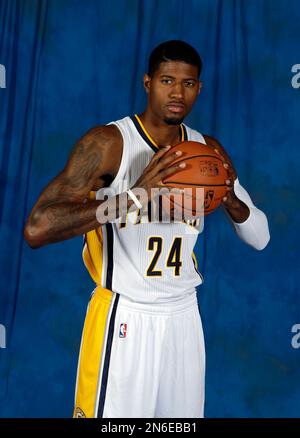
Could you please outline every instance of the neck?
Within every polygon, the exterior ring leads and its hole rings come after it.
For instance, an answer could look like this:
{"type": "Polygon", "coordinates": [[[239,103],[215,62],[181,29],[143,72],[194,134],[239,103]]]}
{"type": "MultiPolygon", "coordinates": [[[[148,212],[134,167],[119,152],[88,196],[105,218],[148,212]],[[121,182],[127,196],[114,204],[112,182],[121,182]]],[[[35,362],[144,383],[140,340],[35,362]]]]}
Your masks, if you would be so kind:
{"type": "Polygon", "coordinates": [[[174,145],[180,142],[181,139],[180,134],[180,130],[179,125],[176,126],[168,125],[163,121],[157,119],[152,112],[151,114],[147,108],[144,112],[139,115],[139,117],[147,131],[159,147],[170,145],[174,145]]]}

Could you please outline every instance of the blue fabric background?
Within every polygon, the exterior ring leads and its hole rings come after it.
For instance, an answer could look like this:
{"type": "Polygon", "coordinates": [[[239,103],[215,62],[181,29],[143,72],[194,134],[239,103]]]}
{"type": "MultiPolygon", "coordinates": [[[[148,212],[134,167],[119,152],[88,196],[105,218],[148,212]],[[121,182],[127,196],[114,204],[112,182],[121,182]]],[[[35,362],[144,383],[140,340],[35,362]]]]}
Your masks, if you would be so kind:
{"type": "Polygon", "coordinates": [[[238,240],[222,212],[211,215],[206,222],[205,239],[201,236],[197,244],[197,255],[206,283],[199,288],[199,300],[206,338],[207,364],[205,413],[207,417],[298,417],[300,412],[299,351],[291,346],[291,327],[300,321],[300,303],[298,282],[299,166],[299,108],[300,90],[291,87],[292,65],[300,63],[299,2],[295,0],[167,0],[113,0],[107,1],[85,0],[0,0],[0,63],[6,66],[6,89],[0,89],[1,200],[0,268],[1,272],[0,321],[7,328],[7,349],[0,349],[0,417],[71,417],[80,338],[87,302],[93,285],[81,261],[81,237],[33,251],[24,242],[22,231],[25,219],[42,189],[62,168],[74,143],[89,128],[143,110],[146,101],[142,86],[142,77],[151,48],[164,40],[176,38],[186,40],[197,48],[203,59],[203,91],[187,123],[202,132],[216,136],[229,152],[238,171],[240,180],[252,195],[254,201],[268,216],[272,239],[267,249],[258,253],[238,240]]]}

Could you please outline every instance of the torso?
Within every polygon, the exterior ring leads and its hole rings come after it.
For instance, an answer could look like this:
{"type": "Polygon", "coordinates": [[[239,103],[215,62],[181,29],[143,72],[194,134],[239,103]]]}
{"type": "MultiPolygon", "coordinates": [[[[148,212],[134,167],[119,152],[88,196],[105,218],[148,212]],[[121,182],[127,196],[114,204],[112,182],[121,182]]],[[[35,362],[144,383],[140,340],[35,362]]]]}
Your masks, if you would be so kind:
{"type": "MultiPolygon", "coordinates": [[[[193,249],[198,237],[202,224],[199,219],[192,222],[153,223],[147,215],[142,217],[137,210],[127,216],[125,224],[120,219],[115,222],[102,226],[97,230],[87,233],[84,251],[84,261],[94,281],[100,286],[138,302],[149,303],[163,303],[179,301],[195,292],[195,287],[202,282],[202,278],[197,269],[193,255],[193,249]]],[[[122,158],[114,179],[109,186],[117,194],[121,193],[133,186],[157,150],[144,128],[137,117],[128,117],[112,123],[119,129],[123,140],[122,158]]],[[[204,136],[182,124],[179,129],[181,133],[181,140],[192,140],[205,143],[204,136]]],[[[99,199],[101,193],[100,189],[95,196],[99,199]]]]}

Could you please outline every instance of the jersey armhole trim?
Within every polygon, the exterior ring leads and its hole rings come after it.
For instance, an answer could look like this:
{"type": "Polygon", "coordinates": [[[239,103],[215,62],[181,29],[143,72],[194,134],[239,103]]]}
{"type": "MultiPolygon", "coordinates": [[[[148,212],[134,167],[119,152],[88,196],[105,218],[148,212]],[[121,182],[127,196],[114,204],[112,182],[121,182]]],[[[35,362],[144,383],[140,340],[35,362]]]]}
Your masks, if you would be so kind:
{"type": "Polygon", "coordinates": [[[115,125],[119,131],[122,137],[123,146],[122,149],[122,155],[120,165],[116,175],[112,182],[111,181],[110,187],[115,188],[117,188],[115,186],[118,182],[123,173],[124,170],[127,163],[127,155],[126,142],[125,140],[123,131],[119,124],[116,122],[111,122],[107,124],[110,125],[115,125]]]}

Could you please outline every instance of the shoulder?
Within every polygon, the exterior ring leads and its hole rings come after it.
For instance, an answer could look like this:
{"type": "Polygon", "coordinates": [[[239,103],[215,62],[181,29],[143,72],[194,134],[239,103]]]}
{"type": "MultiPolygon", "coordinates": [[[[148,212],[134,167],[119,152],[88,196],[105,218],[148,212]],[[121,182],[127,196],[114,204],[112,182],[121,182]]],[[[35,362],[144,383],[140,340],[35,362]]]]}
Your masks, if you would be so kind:
{"type": "Polygon", "coordinates": [[[215,149],[218,149],[224,155],[225,153],[227,158],[229,156],[228,155],[223,147],[219,141],[215,138],[206,134],[204,134],[186,125],[184,125],[185,129],[187,130],[188,138],[191,140],[196,141],[203,142],[203,138],[204,139],[208,146],[209,146],[215,149]]]}
{"type": "MultiPolygon", "coordinates": [[[[116,125],[100,125],[92,128],[87,131],[83,137],[85,141],[89,144],[94,144],[95,147],[99,148],[102,152],[102,154],[110,154],[113,150],[115,154],[122,151],[123,141],[121,133],[116,125]]],[[[112,158],[111,154],[109,157],[112,158]]]]}
{"type": "Polygon", "coordinates": [[[86,132],[82,138],[83,139],[88,142],[93,141],[100,147],[103,148],[114,145],[122,144],[122,136],[119,130],[116,125],[112,124],[110,125],[99,125],[91,128],[86,132]]]}
{"type": "Polygon", "coordinates": [[[113,125],[99,125],[91,128],[79,139],[76,150],[80,149],[81,155],[96,160],[99,166],[103,172],[113,175],[117,172],[121,159],[123,147],[123,141],[122,136],[117,126],[112,124],[113,125]]]}
{"type": "Polygon", "coordinates": [[[206,134],[203,134],[204,139],[205,139],[208,144],[217,148],[219,148],[223,150],[225,150],[222,146],[221,144],[216,138],[206,134]]]}
{"type": "Polygon", "coordinates": [[[181,124],[183,125],[185,130],[186,130],[187,137],[189,140],[203,142],[203,138],[202,134],[198,131],[185,124],[181,124]]]}

